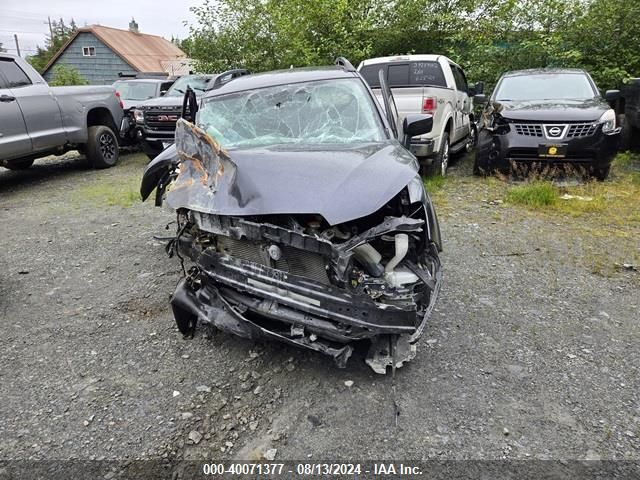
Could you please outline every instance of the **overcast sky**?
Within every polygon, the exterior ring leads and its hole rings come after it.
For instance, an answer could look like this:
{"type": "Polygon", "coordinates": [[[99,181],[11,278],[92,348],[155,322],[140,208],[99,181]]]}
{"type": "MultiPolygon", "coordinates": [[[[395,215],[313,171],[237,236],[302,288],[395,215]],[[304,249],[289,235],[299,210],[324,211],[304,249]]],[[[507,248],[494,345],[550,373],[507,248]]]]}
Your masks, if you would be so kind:
{"type": "Polygon", "coordinates": [[[170,39],[172,35],[182,39],[188,35],[189,28],[183,23],[195,21],[188,7],[201,4],[201,0],[36,0],[0,0],[0,42],[9,53],[16,53],[13,35],[17,33],[22,56],[33,54],[37,44],[43,46],[48,30],[47,17],[51,16],[52,20],[62,17],[67,24],[73,16],[78,26],[94,24],[126,29],[132,16],[137,20],[141,33],[151,33],[170,39]]]}

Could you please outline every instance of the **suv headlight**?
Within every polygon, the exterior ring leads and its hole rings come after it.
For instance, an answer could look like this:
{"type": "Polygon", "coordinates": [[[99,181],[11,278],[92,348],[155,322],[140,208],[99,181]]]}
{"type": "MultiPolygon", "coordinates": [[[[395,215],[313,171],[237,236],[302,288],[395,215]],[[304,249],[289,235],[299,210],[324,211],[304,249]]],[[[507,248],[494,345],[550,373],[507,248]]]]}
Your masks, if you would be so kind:
{"type": "Polygon", "coordinates": [[[616,117],[614,109],[609,109],[599,118],[598,123],[602,125],[602,133],[608,133],[616,129],[616,117]]]}
{"type": "Polygon", "coordinates": [[[133,114],[134,118],[137,123],[144,123],[144,114],[143,110],[138,109],[134,109],[133,114]]]}

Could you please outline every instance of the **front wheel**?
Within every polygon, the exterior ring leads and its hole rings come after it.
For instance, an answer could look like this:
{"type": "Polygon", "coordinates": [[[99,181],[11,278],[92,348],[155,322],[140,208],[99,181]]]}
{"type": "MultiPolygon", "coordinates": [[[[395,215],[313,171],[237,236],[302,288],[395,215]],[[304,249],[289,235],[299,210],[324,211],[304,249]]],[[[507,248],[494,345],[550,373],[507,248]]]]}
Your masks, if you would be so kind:
{"type": "Polygon", "coordinates": [[[608,176],[610,172],[610,166],[607,166],[607,167],[595,169],[593,172],[593,176],[599,181],[605,181],[608,176]]]}
{"type": "Polygon", "coordinates": [[[113,131],[108,127],[103,125],[89,127],[88,132],[88,140],[86,146],[86,153],[90,166],[99,169],[112,167],[117,163],[119,156],[119,147],[117,138],[113,131]]]}
{"type": "Polygon", "coordinates": [[[440,150],[434,157],[430,166],[429,171],[430,176],[440,176],[445,177],[447,172],[450,153],[449,136],[447,132],[444,132],[442,136],[440,150]]]}
{"type": "Polygon", "coordinates": [[[5,168],[12,170],[24,170],[29,168],[34,163],[34,159],[19,159],[17,160],[11,160],[4,163],[5,168]]]}

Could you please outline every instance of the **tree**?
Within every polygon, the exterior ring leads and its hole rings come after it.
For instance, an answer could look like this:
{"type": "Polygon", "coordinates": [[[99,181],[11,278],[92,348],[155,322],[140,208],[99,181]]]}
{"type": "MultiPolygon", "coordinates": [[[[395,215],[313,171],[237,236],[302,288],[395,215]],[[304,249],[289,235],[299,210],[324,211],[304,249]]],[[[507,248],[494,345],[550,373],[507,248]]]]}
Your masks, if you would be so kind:
{"type": "Polygon", "coordinates": [[[75,68],[67,65],[59,64],[54,67],[52,79],[49,83],[52,86],[65,86],[84,85],[88,85],[89,83],[75,68]]]}
{"type": "Polygon", "coordinates": [[[59,21],[51,21],[51,34],[47,36],[44,48],[37,46],[37,54],[27,57],[27,61],[41,74],[50,60],[65,44],[78,29],[73,17],[68,25],[65,24],[64,19],[60,18],[59,21]]]}
{"type": "Polygon", "coordinates": [[[366,57],[415,53],[443,53],[462,65],[471,81],[484,80],[490,88],[505,70],[550,67],[581,67],[589,70],[601,87],[613,88],[630,75],[640,75],[640,52],[637,47],[637,33],[640,29],[640,2],[623,0],[318,0],[311,2],[300,0],[208,0],[199,7],[192,8],[197,20],[189,38],[182,42],[183,49],[196,61],[196,70],[214,72],[242,66],[257,71],[296,66],[329,64],[338,55],[346,56],[354,65],[366,57]]]}

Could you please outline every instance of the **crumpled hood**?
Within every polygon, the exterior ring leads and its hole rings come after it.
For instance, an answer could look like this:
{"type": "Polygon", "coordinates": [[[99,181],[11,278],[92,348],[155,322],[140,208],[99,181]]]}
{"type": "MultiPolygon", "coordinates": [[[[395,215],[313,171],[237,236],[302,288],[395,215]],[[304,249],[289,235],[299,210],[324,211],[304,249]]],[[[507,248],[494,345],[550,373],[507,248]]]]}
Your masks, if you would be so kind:
{"type": "Polygon", "coordinates": [[[611,107],[604,101],[598,98],[586,100],[560,100],[538,101],[505,101],[497,102],[504,108],[500,112],[503,117],[514,120],[522,120],[545,121],[555,122],[562,121],[597,121],[603,113],[611,107]]]}
{"type": "MultiPolygon", "coordinates": [[[[145,177],[158,168],[159,162],[176,161],[176,148],[181,154],[180,172],[165,201],[174,209],[184,208],[205,213],[237,216],[279,214],[319,214],[333,225],[362,217],[376,211],[392,198],[417,175],[418,168],[415,158],[395,140],[350,148],[327,145],[317,149],[288,146],[276,148],[224,151],[203,131],[183,120],[179,120],[176,131],[176,146],[169,148],[147,167],[145,177]]],[[[142,196],[146,197],[150,192],[143,177],[142,196]]]]}

